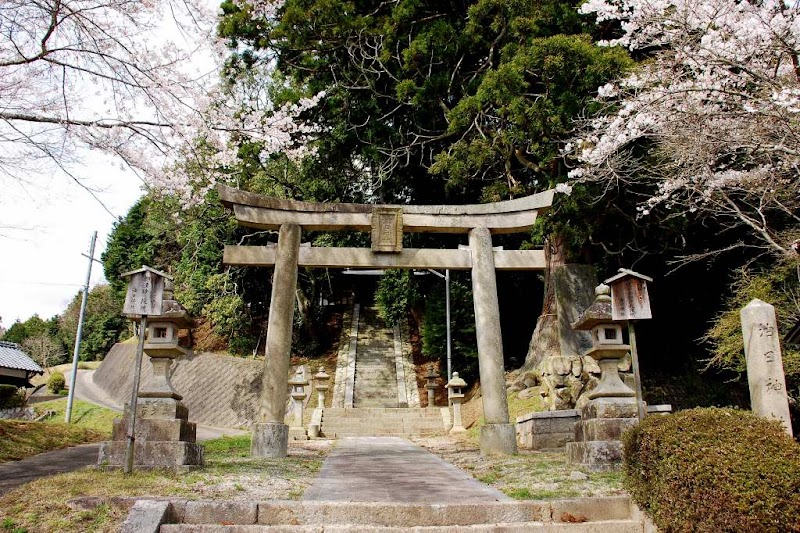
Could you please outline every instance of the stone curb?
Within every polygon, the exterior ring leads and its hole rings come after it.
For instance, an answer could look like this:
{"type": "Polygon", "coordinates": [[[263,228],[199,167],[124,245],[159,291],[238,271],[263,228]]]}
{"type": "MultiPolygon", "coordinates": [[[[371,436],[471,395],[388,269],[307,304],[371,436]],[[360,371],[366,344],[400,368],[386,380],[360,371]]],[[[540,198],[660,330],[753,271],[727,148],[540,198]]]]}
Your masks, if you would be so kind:
{"type": "Polygon", "coordinates": [[[585,531],[580,526],[585,525],[588,531],[597,531],[588,526],[610,525],[614,522],[625,526],[620,529],[602,529],[609,531],[642,531],[642,516],[634,509],[628,496],[597,498],[584,498],[544,501],[495,502],[480,504],[405,504],[374,502],[334,502],[288,501],[241,502],[202,500],[137,500],[122,527],[122,532],[157,533],[162,524],[173,523],[175,527],[165,525],[160,531],[190,532],[213,531],[214,524],[224,524],[228,531],[279,531],[281,527],[305,526],[291,531],[316,531],[323,525],[325,531],[399,531],[413,528],[423,531],[433,527],[435,531],[457,531],[461,528],[477,531],[524,531],[526,526],[536,524],[537,531],[544,526],[552,526],[556,532],[560,526],[572,526],[571,532],[585,531]],[[480,529],[489,525],[493,528],[503,524],[501,529],[480,529]],[[638,529],[630,529],[630,524],[638,524],[638,529]]]}
{"type": "Polygon", "coordinates": [[[356,524],[261,526],[255,525],[166,525],[161,528],[161,533],[410,533],[525,533],[529,532],[544,533],[642,533],[642,524],[629,520],[586,523],[543,523],[539,522],[517,523],[503,523],[462,526],[398,527],[364,526],[356,524]]]}

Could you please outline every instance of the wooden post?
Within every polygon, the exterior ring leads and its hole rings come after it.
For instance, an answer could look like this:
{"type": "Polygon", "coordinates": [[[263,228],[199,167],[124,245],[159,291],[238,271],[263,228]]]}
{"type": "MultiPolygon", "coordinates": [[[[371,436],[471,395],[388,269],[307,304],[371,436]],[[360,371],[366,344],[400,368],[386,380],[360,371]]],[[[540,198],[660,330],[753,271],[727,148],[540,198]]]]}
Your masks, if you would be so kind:
{"type": "Polygon", "coordinates": [[[128,441],[126,449],[124,471],[125,474],[130,474],[133,468],[135,451],[135,433],[136,413],[138,401],[138,392],[140,384],[143,349],[147,326],[147,315],[143,315],[140,322],[140,328],[138,344],[136,353],[133,382],[129,407],[128,441]]]}
{"type": "Polygon", "coordinates": [[[628,321],[629,343],[631,350],[632,366],[634,373],[634,377],[638,418],[640,422],[643,420],[646,415],[646,411],[644,407],[639,365],[637,348],[634,325],[634,320],[628,321]]]}

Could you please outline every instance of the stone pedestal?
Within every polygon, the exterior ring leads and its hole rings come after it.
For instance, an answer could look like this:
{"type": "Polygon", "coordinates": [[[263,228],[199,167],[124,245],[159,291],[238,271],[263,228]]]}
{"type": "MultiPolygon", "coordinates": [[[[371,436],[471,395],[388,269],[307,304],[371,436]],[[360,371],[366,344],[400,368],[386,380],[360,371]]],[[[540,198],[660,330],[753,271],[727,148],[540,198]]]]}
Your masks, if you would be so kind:
{"type": "Polygon", "coordinates": [[[289,430],[289,426],[285,424],[268,422],[253,424],[252,428],[251,456],[259,457],[280,458],[286,457],[288,449],[289,430]]]}
{"type": "Polygon", "coordinates": [[[516,431],[514,424],[487,424],[481,428],[480,437],[480,447],[482,455],[507,455],[517,453],[516,431]]]}
{"type": "MultiPolygon", "coordinates": [[[[188,409],[179,401],[172,398],[140,398],[136,410],[134,461],[134,468],[164,468],[185,469],[204,465],[204,453],[202,445],[196,443],[196,424],[188,421],[188,409]]],[[[98,460],[100,466],[124,467],[130,412],[130,407],[126,405],[123,417],[114,421],[111,441],[101,444],[98,460]]]]}
{"type": "Polygon", "coordinates": [[[616,468],[622,463],[622,444],[619,438],[624,431],[638,423],[636,401],[634,397],[600,397],[589,401],[581,410],[581,420],[575,424],[575,442],[567,442],[566,447],[569,463],[581,466],[590,470],[606,470],[616,468]]]}

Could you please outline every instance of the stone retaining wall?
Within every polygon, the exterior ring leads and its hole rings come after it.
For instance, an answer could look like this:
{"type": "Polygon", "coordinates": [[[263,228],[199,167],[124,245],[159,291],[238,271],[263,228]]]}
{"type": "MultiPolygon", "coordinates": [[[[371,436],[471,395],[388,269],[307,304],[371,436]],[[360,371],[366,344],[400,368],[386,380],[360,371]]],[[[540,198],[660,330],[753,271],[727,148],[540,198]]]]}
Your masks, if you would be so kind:
{"type": "MultiPolygon", "coordinates": [[[[183,403],[189,408],[189,420],[205,425],[221,427],[250,427],[257,413],[263,366],[263,361],[206,353],[194,353],[173,363],[171,378],[172,385],[183,397],[183,403]]],[[[94,382],[121,405],[129,401],[133,377],[136,342],[116,343],[94,374],[94,382]]],[[[142,366],[142,388],[152,378],[152,368],[149,359],[145,354],[142,366]]]]}
{"type": "Polygon", "coordinates": [[[10,419],[33,420],[35,417],[35,413],[33,407],[18,407],[16,408],[8,408],[0,409],[0,419],[10,419]]]}

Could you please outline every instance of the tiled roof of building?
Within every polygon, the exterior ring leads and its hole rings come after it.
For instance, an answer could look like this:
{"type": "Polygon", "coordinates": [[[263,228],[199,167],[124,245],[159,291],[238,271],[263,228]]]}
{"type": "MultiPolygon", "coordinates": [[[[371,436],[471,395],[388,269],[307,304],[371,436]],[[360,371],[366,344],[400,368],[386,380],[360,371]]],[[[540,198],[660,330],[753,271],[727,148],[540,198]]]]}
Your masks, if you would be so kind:
{"type": "Polygon", "coordinates": [[[23,352],[18,344],[4,341],[0,341],[0,367],[22,370],[33,372],[43,373],[42,368],[37,364],[27,355],[23,352]]]}

